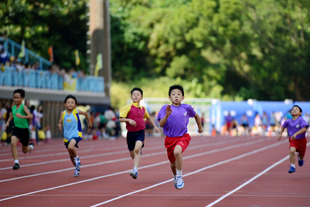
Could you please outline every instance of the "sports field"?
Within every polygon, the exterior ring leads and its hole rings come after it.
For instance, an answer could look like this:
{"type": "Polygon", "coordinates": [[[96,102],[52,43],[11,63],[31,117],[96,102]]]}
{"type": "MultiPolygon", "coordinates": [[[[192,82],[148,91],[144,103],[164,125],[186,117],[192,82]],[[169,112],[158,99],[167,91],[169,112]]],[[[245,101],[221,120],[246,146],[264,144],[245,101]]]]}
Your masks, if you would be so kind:
{"type": "Polygon", "coordinates": [[[228,207],[241,206],[262,207],[271,206],[275,207],[310,206],[310,151],[306,152],[305,164],[302,168],[297,165],[295,173],[289,175],[288,146],[288,140],[277,141],[276,137],[264,137],[192,136],[192,140],[187,150],[183,153],[184,165],[183,171],[185,186],[181,191],[174,188],[169,164],[163,143],[164,137],[147,137],[140,165],[138,179],[134,180],[128,175],[133,166],[133,162],[129,156],[125,139],[120,138],[113,141],[109,140],[84,141],[80,142],[78,152],[82,164],[79,178],[73,176],[74,170],[61,139],[55,139],[49,144],[36,145],[31,154],[22,155],[21,146],[18,146],[21,168],[16,171],[12,170],[13,162],[9,146],[0,146],[0,206],[20,206],[45,207],[66,206],[83,207],[87,206],[166,207],[196,207],[211,206],[228,207]]]}

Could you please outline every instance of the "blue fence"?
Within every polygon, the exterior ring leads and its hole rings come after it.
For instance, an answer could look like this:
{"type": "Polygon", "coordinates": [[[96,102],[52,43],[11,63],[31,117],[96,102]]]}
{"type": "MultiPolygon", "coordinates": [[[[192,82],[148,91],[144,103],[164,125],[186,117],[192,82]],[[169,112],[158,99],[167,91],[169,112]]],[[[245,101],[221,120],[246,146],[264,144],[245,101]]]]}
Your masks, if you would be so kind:
{"type": "Polygon", "coordinates": [[[104,78],[102,77],[87,76],[84,78],[72,78],[71,83],[66,83],[63,77],[57,74],[52,74],[48,71],[44,71],[40,70],[40,71],[29,69],[24,70],[19,72],[13,68],[5,67],[4,70],[0,70],[0,85],[5,86],[11,86],[26,87],[43,89],[62,90],[80,91],[100,93],[104,93],[104,78]]]}
{"type": "MultiPolygon", "coordinates": [[[[52,63],[47,60],[48,59],[43,58],[35,53],[25,48],[25,53],[24,62],[26,62],[32,65],[36,62],[38,62],[41,69],[43,70],[47,70],[48,68],[52,63]]],[[[0,41],[4,43],[3,44],[5,51],[10,55],[8,56],[18,57],[18,56],[22,49],[22,46],[14,41],[8,38],[6,39],[2,39],[4,38],[0,37],[0,41]]]]}

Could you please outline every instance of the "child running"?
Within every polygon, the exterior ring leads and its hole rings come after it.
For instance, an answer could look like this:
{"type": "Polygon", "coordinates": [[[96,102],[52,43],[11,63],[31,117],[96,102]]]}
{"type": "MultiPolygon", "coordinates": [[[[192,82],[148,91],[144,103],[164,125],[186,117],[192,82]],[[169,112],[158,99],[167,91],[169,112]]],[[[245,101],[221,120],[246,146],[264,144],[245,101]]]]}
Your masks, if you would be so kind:
{"type": "Polygon", "coordinates": [[[289,173],[294,173],[295,171],[295,153],[299,151],[298,158],[298,164],[299,166],[303,166],[304,162],[303,158],[304,158],[307,145],[307,140],[305,136],[308,126],[307,122],[301,117],[302,111],[302,110],[298,105],[294,105],[290,111],[291,114],[293,118],[291,119],[287,119],[282,126],[281,129],[280,133],[277,140],[281,140],[284,129],[287,128],[287,131],[289,136],[289,140],[290,146],[289,144],[290,156],[290,168],[288,172],[289,173]]]}
{"type": "Polygon", "coordinates": [[[182,86],[178,85],[174,85],[169,88],[169,99],[172,104],[170,105],[164,105],[160,110],[157,117],[158,118],[160,127],[163,127],[163,131],[166,136],[165,141],[165,147],[167,148],[167,152],[168,158],[171,164],[171,168],[174,178],[174,185],[176,189],[181,189],[184,187],[184,183],[182,175],[183,161],[182,154],[188,146],[191,139],[190,135],[188,133],[187,126],[190,118],[194,117],[196,122],[198,126],[198,132],[202,134],[203,130],[200,117],[194,110],[191,105],[181,103],[184,99],[184,91],[182,86]]]}
{"type": "Polygon", "coordinates": [[[14,161],[14,163],[13,170],[17,170],[20,169],[20,163],[19,165],[17,146],[18,141],[20,141],[22,145],[22,152],[25,154],[29,152],[33,149],[33,143],[29,144],[30,134],[28,122],[28,119],[32,119],[33,117],[29,110],[23,103],[23,101],[25,97],[25,90],[21,89],[16,89],[13,93],[13,98],[14,104],[12,108],[12,112],[10,116],[5,125],[5,129],[10,126],[9,125],[10,122],[13,118],[14,126],[12,130],[11,145],[11,150],[14,161]]]}
{"type": "Polygon", "coordinates": [[[78,144],[82,139],[82,130],[81,123],[79,118],[79,114],[86,116],[86,118],[88,122],[88,127],[92,129],[92,124],[89,116],[87,112],[80,111],[76,109],[77,104],[77,100],[73,95],[69,95],[65,98],[64,103],[64,107],[65,105],[66,110],[61,113],[59,121],[58,127],[61,131],[63,128],[64,144],[67,149],[70,156],[71,161],[75,168],[74,172],[74,176],[77,177],[79,176],[80,166],[81,165],[79,156],[78,156],[74,147],[79,148],[78,144]]]}
{"type": "Polygon", "coordinates": [[[128,130],[127,135],[127,143],[131,158],[134,160],[134,166],[132,171],[130,171],[130,175],[133,179],[137,179],[138,175],[138,168],[140,163],[141,157],[141,150],[144,145],[145,135],[145,123],[144,119],[146,119],[153,125],[155,130],[157,133],[160,131],[147,111],[146,108],[140,105],[140,102],[143,98],[143,93],[142,89],[138,88],[133,88],[131,91],[131,98],[133,103],[129,105],[124,106],[120,111],[120,115],[119,122],[126,122],[126,129],[128,130]]]}

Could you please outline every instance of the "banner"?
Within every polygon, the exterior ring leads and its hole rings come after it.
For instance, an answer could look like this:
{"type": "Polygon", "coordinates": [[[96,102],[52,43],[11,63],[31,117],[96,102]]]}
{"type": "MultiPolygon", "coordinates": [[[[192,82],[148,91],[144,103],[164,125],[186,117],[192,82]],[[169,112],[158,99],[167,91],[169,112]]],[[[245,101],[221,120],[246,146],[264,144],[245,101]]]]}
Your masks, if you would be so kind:
{"type": "Polygon", "coordinates": [[[75,57],[75,65],[78,66],[80,65],[80,62],[79,51],[77,50],[74,51],[75,57]]]}
{"type": "Polygon", "coordinates": [[[21,51],[18,56],[18,58],[24,58],[25,56],[25,42],[26,41],[22,40],[21,51]]]}
{"type": "Polygon", "coordinates": [[[53,62],[53,48],[51,45],[48,49],[48,53],[50,57],[50,60],[48,61],[53,62]]]}
{"type": "Polygon", "coordinates": [[[94,76],[98,77],[96,76],[98,76],[98,72],[102,67],[102,54],[101,53],[97,55],[97,61],[95,69],[94,76]]]}

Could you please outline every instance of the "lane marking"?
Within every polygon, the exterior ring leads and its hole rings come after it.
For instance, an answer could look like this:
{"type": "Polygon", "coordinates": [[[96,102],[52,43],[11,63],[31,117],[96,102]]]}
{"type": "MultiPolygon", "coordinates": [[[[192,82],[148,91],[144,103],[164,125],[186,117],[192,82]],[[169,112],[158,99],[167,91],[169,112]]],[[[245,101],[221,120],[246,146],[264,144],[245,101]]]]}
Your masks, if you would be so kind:
{"type": "MultiPolygon", "coordinates": [[[[205,167],[197,170],[190,173],[185,174],[183,177],[186,177],[191,175],[196,174],[207,169],[209,169],[220,165],[223,164],[243,158],[257,153],[263,151],[277,146],[281,144],[280,142],[273,144],[256,150],[240,155],[236,157],[225,160],[205,167]]],[[[111,199],[97,204],[91,206],[91,207],[95,207],[103,205],[109,203],[113,201],[118,200],[124,197],[144,191],[158,186],[173,181],[173,177],[172,179],[167,180],[153,185],[145,188],[128,193],[111,199]]]]}
{"type": "MultiPolygon", "coordinates": [[[[286,160],[289,159],[289,155],[288,155],[274,164],[267,168],[263,171],[252,178],[238,187],[226,194],[221,197],[213,202],[207,205],[206,207],[211,207],[216,204],[218,203],[230,195],[234,193],[250,183],[264,174],[281,163],[286,160]]],[[[307,145],[308,146],[310,145],[310,141],[307,145]]]]}
{"type": "MultiPolygon", "coordinates": [[[[6,179],[0,180],[0,183],[22,179],[33,177],[50,174],[57,173],[59,173],[67,171],[72,170],[72,168],[67,168],[63,169],[51,171],[40,173],[23,176],[6,179]]],[[[107,164],[120,162],[122,161],[131,160],[131,158],[127,157],[123,158],[95,163],[86,165],[82,165],[82,169],[95,166],[107,164]]],[[[221,151],[233,149],[235,148],[247,146],[261,142],[263,142],[263,140],[258,140],[250,142],[244,143],[243,143],[230,146],[223,148],[221,148],[221,151]]],[[[184,157],[183,158],[183,159],[187,159],[196,157],[210,154],[219,152],[219,149],[215,149],[217,150],[213,150],[184,157]]],[[[166,154],[166,150],[162,152],[152,153],[142,156],[145,157],[149,157],[162,154],[166,154]]],[[[200,148],[205,145],[197,145],[199,146],[195,146],[191,147],[191,149],[195,149],[200,148]]],[[[140,169],[147,168],[148,168],[149,165],[145,166],[140,167],[140,169]]],[[[50,163],[59,162],[60,160],[56,161],[51,161],[47,163],[50,163]]],[[[64,159],[60,161],[68,161],[68,159],[64,159]]],[[[36,165],[36,163],[33,164],[34,165],[36,165]]],[[[167,162],[168,164],[168,161],[164,161],[167,162]]],[[[31,165],[32,165],[32,164],[28,164],[31,165]]]]}

